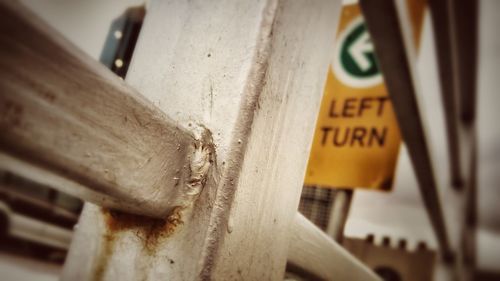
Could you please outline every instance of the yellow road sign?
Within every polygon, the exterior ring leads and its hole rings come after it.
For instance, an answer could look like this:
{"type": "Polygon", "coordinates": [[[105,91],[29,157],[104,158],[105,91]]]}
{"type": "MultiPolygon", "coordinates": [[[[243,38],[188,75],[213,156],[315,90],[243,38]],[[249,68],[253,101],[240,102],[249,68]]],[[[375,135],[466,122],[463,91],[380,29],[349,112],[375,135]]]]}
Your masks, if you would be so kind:
{"type": "MultiPolygon", "coordinates": [[[[332,188],[337,187],[366,188],[384,190],[391,190],[401,139],[399,129],[381,72],[377,66],[374,49],[358,5],[344,5],[339,25],[333,61],[329,69],[306,175],[305,184],[332,188]]],[[[423,18],[425,3],[419,0],[409,0],[408,4],[413,25],[414,38],[418,47],[423,18]]]]}

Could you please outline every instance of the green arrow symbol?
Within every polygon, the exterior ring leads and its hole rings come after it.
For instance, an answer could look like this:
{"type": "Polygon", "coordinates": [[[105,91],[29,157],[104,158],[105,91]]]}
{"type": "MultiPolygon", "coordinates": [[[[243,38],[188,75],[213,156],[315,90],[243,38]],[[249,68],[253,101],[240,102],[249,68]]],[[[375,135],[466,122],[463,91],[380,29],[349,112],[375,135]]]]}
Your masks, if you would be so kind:
{"type": "Polygon", "coordinates": [[[341,63],[346,72],[355,77],[364,78],[373,77],[379,73],[377,65],[375,61],[374,47],[369,37],[365,24],[361,21],[360,21],[349,30],[346,30],[347,34],[342,43],[341,54],[341,63]]]}
{"type": "Polygon", "coordinates": [[[382,82],[382,77],[376,62],[374,48],[368,32],[362,18],[358,17],[349,24],[340,34],[337,43],[335,56],[333,62],[333,68],[338,78],[345,84],[357,88],[370,87],[378,84],[382,82]]]}
{"type": "Polygon", "coordinates": [[[367,71],[371,67],[372,63],[367,57],[367,53],[373,53],[373,45],[369,37],[368,32],[364,32],[361,36],[357,37],[357,38],[352,44],[348,51],[352,57],[359,68],[363,71],[367,71]]]}

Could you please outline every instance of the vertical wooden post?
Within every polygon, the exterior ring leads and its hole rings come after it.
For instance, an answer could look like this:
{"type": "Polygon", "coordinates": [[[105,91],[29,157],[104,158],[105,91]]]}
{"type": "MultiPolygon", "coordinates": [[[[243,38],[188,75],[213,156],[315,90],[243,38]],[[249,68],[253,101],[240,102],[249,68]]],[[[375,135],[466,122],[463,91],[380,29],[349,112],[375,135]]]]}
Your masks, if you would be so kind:
{"type": "Polygon", "coordinates": [[[290,228],[295,216],[314,127],[334,38],[341,1],[272,1],[201,1],[153,1],[149,7],[126,81],[139,90],[181,126],[196,131],[205,132],[205,137],[213,139],[216,155],[215,168],[199,198],[190,208],[175,210],[161,222],[105,211],[89,203],[85,206],[63,275],[63,280],[213,280],[276,280],[283,277],[290,237],[290,228]]]}

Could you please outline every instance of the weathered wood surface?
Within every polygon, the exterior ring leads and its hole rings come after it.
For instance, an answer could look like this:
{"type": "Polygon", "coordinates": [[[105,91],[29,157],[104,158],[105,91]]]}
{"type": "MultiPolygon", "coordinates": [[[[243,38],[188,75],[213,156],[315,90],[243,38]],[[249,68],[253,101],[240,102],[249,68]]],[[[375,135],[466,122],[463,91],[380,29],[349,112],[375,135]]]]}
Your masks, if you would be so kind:
{"type": "Polygon", "coordinates": [[[330,237],[299,213],[297,213],[292,229],[292,237],[290,241],[290,245],[288,259],[291,264],[300,271],[304,271],[316,278],[323,280],[381,280],[372,270],[363,264],[356,258],[330,237]]]}
{"type": "Polygon", "coordinates": [[[15,1],[1,1],[0,7],[0,112],[0,167],[39,181],[81,198],[100,205],[152,216],[163,217],[175,207],[190,204],[191,198],[201,190],[200,171],[206,172],[207,154],[197,142],[192,134],[181,128],[161,111],[104,67],[79,50],[15,1]]]}
{"type": "Polygon", "coordinates": [[[450,242],[449,233],[443,211],[431,152],[429,148],[428,134],[421,106],[420,82],[417,75],[415,65],[416,54],[411,34],[410,23],[405,2],[391,0],[377,1],[361,0],[360,2],[365,19],[373,41],[380,66],[391,98],[404,140],[408,148],[419,186],[421,195],[439,244],[442,254],[446,257],[452,257],[452,248],[450,242]]]}
{"type": "Polygon", "coordinates": [[[272,1],[153,1],[150,6],[126,80],[184,128],[206,127],[212,134],[216,150],[216,165],[193,209],[176,210],[163,221],[153,221],[104,211],[90,203],[86,205],[64,269],[63,280],[279,280],[283,277],[291,234],[290,229],[296,213],[312,136],[334,38],[341,1],[272,1]]]}

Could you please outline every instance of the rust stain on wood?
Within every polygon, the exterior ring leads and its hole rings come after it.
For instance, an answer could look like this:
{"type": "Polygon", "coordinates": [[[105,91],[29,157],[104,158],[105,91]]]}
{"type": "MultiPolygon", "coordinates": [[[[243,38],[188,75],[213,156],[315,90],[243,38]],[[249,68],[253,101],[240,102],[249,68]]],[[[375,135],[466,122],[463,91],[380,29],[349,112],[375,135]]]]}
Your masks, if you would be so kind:
{"type": "Polygon", "coordinates": [[[181,213],[184,207],[175,207],[169,215],[165,219],[161,219],[126,213],[120,211],[107,209],[102,208],[102,213],[104,217],[106,228],[102,238],[102,244],[95,271],[94,272],[94,280],[99,281],[103,279],[111,258],[114,253],[116,242],[120,234],[126,231],[132,231],[142,241],[144,253],[149,256],[154,256],[159,245],[172,235],[179,226],[183,224],[181,213]]]}
{"type": "Polygon", "coordinates": [[[103,280],[104,274],[108,266],[109,261],[111,256],[112,256],[115,243],[116,239],[116,237],[114,233],[110,233],[109,234],[107,230],[106,232],[103,236],[102,248],[101,252],[98,257],[97,264],[97,266],[94,272],[94,279],[95,281],[99,281],[103,280]]]}

